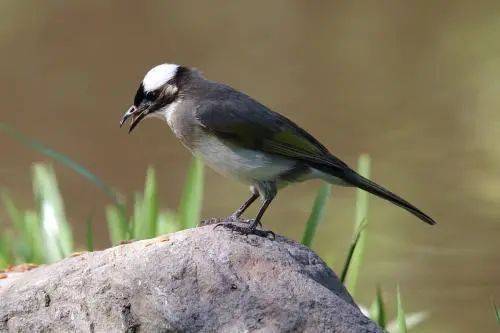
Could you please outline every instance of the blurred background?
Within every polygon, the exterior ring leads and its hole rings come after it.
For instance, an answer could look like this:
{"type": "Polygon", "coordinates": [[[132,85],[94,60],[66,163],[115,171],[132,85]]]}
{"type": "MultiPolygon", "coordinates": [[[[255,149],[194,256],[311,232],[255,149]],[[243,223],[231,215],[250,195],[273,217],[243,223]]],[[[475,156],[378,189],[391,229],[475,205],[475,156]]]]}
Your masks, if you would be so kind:
{"type": "MultiPolygon", "coordinates": [[[[435,218],[439,224],[431,228],[400,209],[374,197],[370,202],[370,220],[366,259],[360,276],[358,303],[370,304],[378,283],[391,298],[399,282],[407,312],[425,310],[431,315],[415,332],[450,332],[493,331],[496,326],[491,301],[500,301],[500,117],[500,3],[463,1],[441,2],[420,1],[322,2],[290,1],[203,2],[199,1],[6,1],[0,1],[0,121],[74,158],[122,193],[129,195],[143,187],[145,172],[149,165],[156,167],[162,207],[177,207],[191,155],[174,137],[164,122],[147,120],[130,136],[117,122],[132,101],[136,88],[147,70],[158,63],[169,62],[198,67],[208,78],[226,83],[250,95],[309,130],[335,154],[354,167],[360,153],[369,153],[372,159],[372,179],[395,191],[435,218]]],[[[110,246],[103,212],[110,199],[72,171],[54,162],[69,219],[79,243],[84,243],[85,218],[94,213],[97,248],[110,246]]],[[[354,189],[335,187],[313,248],[338,272],[351,239],[355,197],[354,189]]],[[[26,207],[33,206],[31,163],[49,159],[0,133],[0,185],[26,207]]],[[[298,241],[303,231],[319,182],[312,181],[282,190],[265,217],[264,226],[298,241]]],[[[207,170],[203,217],[227,216],[249,196],[247,187],[207,170]]],[[[0,219],[6,220],[6,213],[0,207],[0,219]]]]}

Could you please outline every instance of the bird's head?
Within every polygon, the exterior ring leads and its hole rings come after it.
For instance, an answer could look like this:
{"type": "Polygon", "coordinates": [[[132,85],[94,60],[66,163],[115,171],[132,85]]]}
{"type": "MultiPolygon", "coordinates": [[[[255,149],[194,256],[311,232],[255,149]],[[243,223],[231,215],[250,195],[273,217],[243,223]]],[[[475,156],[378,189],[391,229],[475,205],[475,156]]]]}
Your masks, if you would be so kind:
{"type": "Polygon", "coordinates": [[[187,70],[185,67],[173,64],[161,64],[148,71],[140,84],[135,96],[133,104],[124,114],[120,122],[120,127],[130,118],[131,120],[129,134],[145,117],[157,116],[167,107],[177,99],[179,91],[179,78],[183,72],[187,70]]]}

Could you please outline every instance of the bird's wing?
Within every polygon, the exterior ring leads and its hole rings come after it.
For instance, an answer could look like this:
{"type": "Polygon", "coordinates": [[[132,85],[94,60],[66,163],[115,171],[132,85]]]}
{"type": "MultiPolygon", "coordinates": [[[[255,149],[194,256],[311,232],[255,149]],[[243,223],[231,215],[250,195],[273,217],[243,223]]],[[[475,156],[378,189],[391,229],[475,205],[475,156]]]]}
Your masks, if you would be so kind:
{"type": "Polygon", "coordinates": [[[220,99],[205,101],[196,109],[196,118],[202,127],[220,138],[238,146],[250,149],[258,149],[270,153],[315,164],[327,165],[336,168],[343,169],[348,166],[343,162],[329,153],[325,147],[307,132],[285,117],[270,110],[266,107],[245,95],[238,93],[226,99],[220,99]]]}

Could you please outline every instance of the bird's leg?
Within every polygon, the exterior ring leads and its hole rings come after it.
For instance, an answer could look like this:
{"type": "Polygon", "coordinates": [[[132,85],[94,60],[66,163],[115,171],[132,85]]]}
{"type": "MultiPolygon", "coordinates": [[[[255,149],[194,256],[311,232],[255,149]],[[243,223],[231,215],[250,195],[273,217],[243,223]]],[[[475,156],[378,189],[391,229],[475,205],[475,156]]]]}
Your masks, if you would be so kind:
{"type": "Polygon", "coordinates": [[[247,200],[232,214],[226,219],[231,222],[235,222],[239,221],[241,216],[250,205],[259,197],[259,193],[257,192],[252,192],[252,196],[247,200]]]}
{"type": "Polygon", "coordinates": [[[199,226],[202,226],[214,224],[227,223],[237,222],[248,223],[253,222],[253,220],[247,220],[239,218],[244,212],[259,196],[259,192],[252,187],[251,189],[252,193],[251,197],[244,202],[235,212],[226,218],[213,218],[206,220],[200,222],[199,226]]]}
{"type": "MultiPolygon", "coordinates": [[[[258,225],[262,225],[260,221],[265,212],[272,201],[274,199],[272,198],[270,199],[265,200],[258,213],[256,217],[252,222],[249,227],[251,229],[255,231],[258,225]]],[[[274,232],[273,235],[274,237],[274,232]]]]}
{"type": "Polygon", "coordinates": [[[228,223],[221,223],[216,225],[216,227],[221,226],[240,233],[246,235],[250,234],[254,234],[263,237],[273,236],[272,237],[273,240],[275,238],[275,234],[271,231],[260,230],[256,228],[260,223],[262,217],[270,204],[274,198],[276,192],[271,192],[269,197],[265,200],[260,209],[256,217],[249,226],[241,226],[236,224],[228,223]]]}

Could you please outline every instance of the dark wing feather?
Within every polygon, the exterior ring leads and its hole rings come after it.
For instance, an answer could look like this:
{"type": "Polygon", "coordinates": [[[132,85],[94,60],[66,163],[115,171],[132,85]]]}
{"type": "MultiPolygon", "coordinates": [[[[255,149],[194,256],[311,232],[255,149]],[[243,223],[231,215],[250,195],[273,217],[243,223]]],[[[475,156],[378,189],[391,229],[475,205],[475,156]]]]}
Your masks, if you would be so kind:
{"type": "Polygon", "coordinates": [[[201,126],[220,138],[240,147],[252,149],[259,149],[266,152],[302,161],[323,171],[340,178],[352,185],[356,186],[387,200],[407,210],[429,224],[435,224],[434,220],[411,204],[400,197],[377,184],[361,176],[351,169],[343,162],[329,153],[327,149],[312,136],[285,117],[272,111],[245,95],[232,91],[233,95],[223,100],[217,99],[209,99],[208,103],[204,101],[196,111],[196,116],[201,126]]]}
{"type": "Polygon", "coordinates": [[[315,164],[327,165],[331,167],[342,169],[347,168],[346,164],[329,153],[324,146],[307,132],[285,117],[272,111],[244,94],[233,91],[228,98],[206,100],[196,109],[196,117],[202,127],[221,138],[238,146],[250,149],[259,149],[268,153],[274,154],[315,164]]]}

